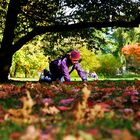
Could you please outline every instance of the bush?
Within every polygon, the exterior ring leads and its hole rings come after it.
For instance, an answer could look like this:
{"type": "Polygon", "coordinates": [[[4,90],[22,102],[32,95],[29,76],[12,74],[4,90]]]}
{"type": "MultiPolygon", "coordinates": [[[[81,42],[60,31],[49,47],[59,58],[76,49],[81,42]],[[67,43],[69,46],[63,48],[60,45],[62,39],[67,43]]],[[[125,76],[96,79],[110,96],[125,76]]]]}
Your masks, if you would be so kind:
{"type": "Polygon", "coordinates": [[[121,62],[115,57],[111,54],[106,54],[102,55],[99,55],[98,58],[99,61],[101,66],[100,66],[96,72],[99,73],[100,73],[106,76],[110,76],[116,74],[117,70],[117,69],[121,67],[121,62]]]}
{"type": "Polygon", "coordinates": [[[100,66],[100,63],[97,58],[95,54],[94,55],[94,51],[93,53],[92,51],[87,49],[86,47],[81,47],[83,48],[80,48],[81,57],[82,59],[81,64],[82,68],[86,71],[93,72],[97,70],[100,66]]]}
{"type": "Polygon", "coordinates": [[[29,45],[26,45],[21,49],[14,54],[12,60],[12,65],[10,69],[10,77],[23,77],[30,78],[28,77],[32,78],[39,77],[39,74],[37,74],[43,70],[41,69],[43,69],[48,66],[48,57],[44,56],[43,52],[40,50],[39,46],[34,46],[31,44],[27,44],[29,45]]]}

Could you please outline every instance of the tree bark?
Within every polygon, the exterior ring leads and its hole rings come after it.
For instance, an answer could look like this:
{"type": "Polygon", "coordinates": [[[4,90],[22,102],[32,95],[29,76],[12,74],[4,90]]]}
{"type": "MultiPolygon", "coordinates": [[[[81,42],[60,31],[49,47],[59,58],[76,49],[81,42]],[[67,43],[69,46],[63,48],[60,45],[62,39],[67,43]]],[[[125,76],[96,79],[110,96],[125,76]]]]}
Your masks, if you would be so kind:
{"type": "Polygon", "coordinates": [[[11,44],[13,44],[14,34],[14,30],[17,23],[17,16],[19,12],[20,8],[20,4],[19,0],[18,1],[16,0],[10,0],[10,1],[6,17],[5,29],[4,30],[3,38],[0,50],[0,82],[4,82],[8,80],[8,76],[12,60],[12,57],[15,51],[14,49],[13,51],[14,46],[11,44]]]}
{"type": "Polygon", "coordinates": [[[0,83],[7,82],[8,81],[8,77],[11,64],[12,60],[12,56],[9,54],[4,54],[6,53],[1,51],[0,54],[0,83]]]}

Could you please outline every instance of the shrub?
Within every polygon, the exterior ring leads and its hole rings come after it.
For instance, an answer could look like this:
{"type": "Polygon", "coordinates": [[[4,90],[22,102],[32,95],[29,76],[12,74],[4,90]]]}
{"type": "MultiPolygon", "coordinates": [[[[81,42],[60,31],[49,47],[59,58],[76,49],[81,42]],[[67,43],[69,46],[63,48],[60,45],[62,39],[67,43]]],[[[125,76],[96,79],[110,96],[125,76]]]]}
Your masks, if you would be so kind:
{"type": "Polygon", "coordinates": [[[82,68],[86,71],[92,72],[97,70],[100,66],[100,63],[97,58],[95,54],[94,55],[94,51],[93,53],[92,51],[87,49],[86,47],[81,47],[83,48],[80,48],[81,57],[82,59],[81,64],[82,68]]]}
{"type": "Polygon", "coordinates": [[[121,62],[115,57],[111,54],[105,54],[103,55],[99,55],[98,58],[99,62],[100,60],[100,65],[102,65],[98,68],[97,73],[100,73],[104,75],[109,76],[116,74],[117,70],[117,69],[121,67],[121,62]]]}
{"type": "Polygon", "coordinates": [[[47,68],[48,62],[48,58],[45,56],[44,55],[42,51],[40,49],[39,51],[39,46],[34,46],[31,44],[27,45],[26,44],[23,48],[18,51],[13,55],[12,64],[10,70],[10,77],[31,77],[33,78],[39,76],[38,72],[41,72],[46,66],[47,68]]]}

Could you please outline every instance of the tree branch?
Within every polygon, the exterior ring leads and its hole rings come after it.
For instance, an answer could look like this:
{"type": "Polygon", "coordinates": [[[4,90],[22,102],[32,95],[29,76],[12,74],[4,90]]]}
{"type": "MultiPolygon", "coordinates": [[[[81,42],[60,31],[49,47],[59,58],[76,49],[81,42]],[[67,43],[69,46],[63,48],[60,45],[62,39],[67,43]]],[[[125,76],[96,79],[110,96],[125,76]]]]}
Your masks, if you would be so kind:
{"type": "Polygon", "coordinates": [[[44,26],[38,26],[33,29],[33,30],[23,37],[16,42],[13,47],[13,51],[15,52],[20,49],[23,45],[32,39],[37,35],[39,35],[43,34],[47,32],[61,32],[66,31],[79,30],[85,28],[89,28],[91,27],[98,28],[115,27],[138,27],[139,23],[140,23],[139,21],[135,22],[135,21],[130,22],[120,21],[113,21],[111,22],[85,22],[73,24],[67,25],[60,25],[44,26]]]}

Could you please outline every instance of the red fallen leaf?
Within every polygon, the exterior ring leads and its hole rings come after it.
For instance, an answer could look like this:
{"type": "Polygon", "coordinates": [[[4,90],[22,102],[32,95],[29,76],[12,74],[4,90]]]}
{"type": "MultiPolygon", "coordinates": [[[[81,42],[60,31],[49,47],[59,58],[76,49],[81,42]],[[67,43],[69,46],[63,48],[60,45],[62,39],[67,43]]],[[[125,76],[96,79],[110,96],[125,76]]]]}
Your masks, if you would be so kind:
{"type": "Polygon", "coordinates": [[[80,91],[81,88],[80,87],[76,87],[72,89],[72,92],[76,93],[80,91]]]}
{"type": "Polygon", "coordinates": [[[138,111],[135,116],[134,119],[138,121],[139,119],[140,121],[140,111],[138,111]]]}
{"type": "Polygon", "coordinates": [[[63,84],[68,85],[74,85],[75,83],[76,82],[68,81],[64,81],[63,84]]]}
{"type": "Polygon", "coordinates": [[[106,101],[104,102],[110,106],[113,105],[113,101],[111,100],[106,101]]]}
{"type": "Polygon", "coordinates": [[[21,134],[22,133],[16,132],[12,132],[14,133],[11,133],[9,137],[10,139],[11,140],[15,140],[20,138],[21,134]]]}
{"type": "Polygon", "coordinates": [[[4,122],[5,121],[3,117],[2,119],[0,116],[0,123],[4,122]]]}
{"type": "Polygon", "coordinates": [[[95,89],[95,91],[100,91],[102,89],[96,86],[95,89]]]}
{"type": "Polygon", "coordinates": [[[138,95],[140,93],[136,90],[132,90],[131,93],[131,95],[138,95]]]}
{"type": "Polygon", "coordinates": [[[39,140],[45,140],[49,139],[50,136],[47,132],[46,134],[42,133],[39,135],[39,140]]]}
{"type": "Polygon", "coordinates": [[[138,96],[133,95],[132,97],[131,95],[131,102],[133,103],[137,103],[138,101],[138,96]]]}
{"type": "Polygon", "coordinates": [[[43,94],[44,95],[50,97],[50,98],[55,97],[55,94],[52,90],[45,87],[44,86],[42,90],[43,94]]]}
{"type": "Polygon", "coordinates": [[[87,101],[87,105],[88,107],[92,107],[94,104],[95,103],[93,98],[89,97],[87,101]]]}
{"type": "Polygon", "coordinates": [[[62,106],[57,106],[57,108],[61,111],[66,111],[70,109],[70,107],[62,106]]]}
{"type": "Polygon", "coordinates": [[[45,98],[44,100],[43,98],[43,103],[47,104],[45,103],[50,104],[54,103],[54,101],[50,98],[45,98]]]}
{"type": "Polygon", "coordinates": [[[126,108],[123,110],[125,115],[130,115],[134,112],[133,109],[129,108],[126,108]]]}
{"type": "Polygon", "coordinates": [[[104,111],[109,111],[110,105],[107,104],[103,102],[95,104],[98,105],[99,105],[103,108],[101,109],[104,109],[104,111]]]}
{"type": "Polygon", "coordinates": [[[117,129],[113,129],[115,130],[112,130],[112,134],[119,135],[121,134],[121,130],[117,129]]]}
{"type": "Polygon", "coordinates": [[[139,104],[137,103],[132,103],[131,108],[134,110],[139,110],[139,104]]]}
{"type": "Polygon", "coordinates": [[[15,85],[11,84],[3,84],[2,86],[2,90],[6,91],[10,91],[14,89],[15,85]]]}
{"type": "Polygon", "coordinates": [[[87,101],[88,108],[89,107],[91,107],[95,104],[91,101],[87,101]]]}
{"type": "Polygon", "coordinates": [[[3,98],[5,98],[7,96],[7,92],[5,91],[0,91],[0,99],[3,98]]]}
{"type": "Polygon", "coordinates": [[[70,98],[68,99],[64,99],[60,100],[60,102],[58,103],[66,105],[69,104],[74,101],[74,98],[70,98]]]}
{"type": "Polygon", "coordinates": [[[95,136],[99,133],[97,129],[90,129],[86,131],[88,133],[94,136],[95,136]]]}
{"type": "Polygon", "coordinates": [[[126,97],[131,95],[130,92],[125,92],[121,95],[124,97],[126,97]]]}

